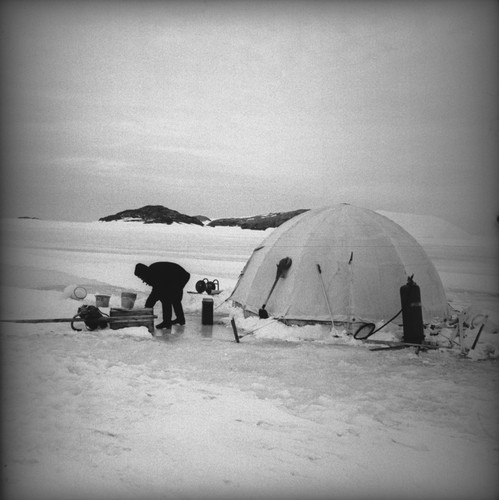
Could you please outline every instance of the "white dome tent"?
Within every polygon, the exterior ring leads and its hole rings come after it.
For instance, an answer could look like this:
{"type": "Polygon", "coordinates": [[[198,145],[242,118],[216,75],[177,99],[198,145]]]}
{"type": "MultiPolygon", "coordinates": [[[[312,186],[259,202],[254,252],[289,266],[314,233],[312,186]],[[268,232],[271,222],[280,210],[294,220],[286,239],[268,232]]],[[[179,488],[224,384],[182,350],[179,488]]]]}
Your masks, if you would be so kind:
{"type": "Polygon", "coordinates": [[[316,322],[331,322],[331,313],[335,322],[352,323],[387,321],[401,310],[400,289],[412,274],[420,290],[424,322],[446,318],[448,309],[445,293],[438,273],[420,244],[407,232],[393,221],[373,211],[345,204],[308,211],[293,218],[274,230],[253,253],[245,266],[229,299],[250,314],[257,314],[264,304],[269,315],[289,323],[316,322]],[[292,259],[289,269],[278,279],[277,265],[286,258],[292,259]]]}

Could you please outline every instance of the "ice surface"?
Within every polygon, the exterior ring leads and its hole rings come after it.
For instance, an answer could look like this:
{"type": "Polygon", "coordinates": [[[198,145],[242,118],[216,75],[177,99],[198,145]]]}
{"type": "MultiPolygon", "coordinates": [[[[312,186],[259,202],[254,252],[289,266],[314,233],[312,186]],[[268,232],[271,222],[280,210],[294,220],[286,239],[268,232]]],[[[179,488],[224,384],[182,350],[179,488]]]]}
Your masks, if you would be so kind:
{"type": "MultiPolygon", "coordinates": [[[[219,279],[223,293],[215,297],[215,325],[201,325],[201,295],[184,294],[187,324],[155,338],[143,327],[77,333],[66,323],[2,323],[2,359],[3,483],[5,498],[41,499],[122,498],[349,498],[437,499],[498,498],[498,388],[497,333],[498,278],[496,254],[493,245],[472,239],[441,238],[429,219],[420,240],[441,274],[450,301],[457,308],[468,307],[491,316],[473,358],[460,358],[458,349],[445,349],[416,353],[413,349],[374,352],[351,337],[334,338],[325,326],[288,327],[274,321],[243,317],[225,301],[252,251],[268,233],[230,228],[143,225],[135,223],[71,223],[31,220],[2,221],[4,248],[2,263],[2,319],[71,317],[82,302],[93,303],[96,293],[111,293],[111,306],[119,307],[121,290],[137,292],[136,307],[142,307],[149,289],[132,274],[135,263],[174,259],[193,274],[187,288],[192,291],[198,278],[219,279]],[[63,289],[70,284],[84,285],[90,291],[83,302],[66,297],[63,289]],[[236,344],[229,321],[234,316],[241,334],[252,332],[236,344]]],[[[469,343],[476,332],[469,330],[469,343]]]]}

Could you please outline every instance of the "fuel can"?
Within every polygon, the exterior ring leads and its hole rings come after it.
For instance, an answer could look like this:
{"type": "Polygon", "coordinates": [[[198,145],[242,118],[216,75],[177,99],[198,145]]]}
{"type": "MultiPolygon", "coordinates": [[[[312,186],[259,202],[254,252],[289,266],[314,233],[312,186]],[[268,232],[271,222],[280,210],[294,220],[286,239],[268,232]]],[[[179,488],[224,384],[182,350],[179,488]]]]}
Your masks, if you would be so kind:
{"type": "Polygon", "coordinates": [[[212,298],[206,298],[202,300],[202,324],[205,325],[213,325],[213,310],[214,302],[212,298]]]}

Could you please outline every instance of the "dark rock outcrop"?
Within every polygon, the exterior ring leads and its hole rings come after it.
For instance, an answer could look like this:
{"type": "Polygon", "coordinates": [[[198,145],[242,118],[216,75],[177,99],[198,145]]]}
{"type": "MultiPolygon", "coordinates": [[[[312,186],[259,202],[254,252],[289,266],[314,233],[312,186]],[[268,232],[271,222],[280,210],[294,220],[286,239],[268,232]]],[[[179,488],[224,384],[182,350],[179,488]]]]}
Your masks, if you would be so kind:
{"type": "Polygon", "coordinates": [[[116,221],[137,222],[141,222],[147,224],[170,224],[174,223],[193,224],[201,226],[207,225],[211,227],[222,226],[237,226],[244,229],[259,230],[264,230],[268,228],[274,228],[279,226],[288,220],[308,210],[309,209],[303,209],[287,212],[273,213],[240,218],[223,218],[210,221],[208,217],[200,215],[194,216],[189,216],[159,205],[150,205],[137,209],[129,209],[115,214],[100,218],[99,221],[104,222],[116,221]]]}
{"type": "Polygon", "coordinates": [[[195,215],[197,216],[193,216],[202,222],[204,224],[210,221],[211,221],[211,219],[205,216],[201,215],[195,215]]]}
{"type": "Polygon", "coordinates": [[[288,212],[272,213],[265,215],[260,215],[243,218],[226,218],[213,220],[207,225],[212,227],[221,226],[238,226],[244,229],[260,230],[264,230],[268,228],[274,228],[279,226],[288,220],[300,214],[309,210],[310,209],[301,209],[288,212]]]}
{"type": "Polygon", "coordinates": [[[203,226],[203,223],[196,217],[189,216],[159,205],[153,206],[149,205],[138,209],[131,209],[120,212],[116,214],[100,218],[99,221],[104,222],[117,221],[121,220],[129,222],[142,222],[146,224],[165,224],[169,225],[173,223],[193,224],[203,226]]]}

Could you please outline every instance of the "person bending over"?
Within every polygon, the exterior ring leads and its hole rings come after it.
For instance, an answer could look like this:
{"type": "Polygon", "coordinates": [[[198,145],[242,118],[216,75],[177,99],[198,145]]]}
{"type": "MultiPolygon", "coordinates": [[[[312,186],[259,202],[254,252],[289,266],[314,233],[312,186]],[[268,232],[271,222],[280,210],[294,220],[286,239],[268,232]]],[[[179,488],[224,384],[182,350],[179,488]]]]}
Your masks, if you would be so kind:
{"type": "Polygon", "coordinates": [[[189,280],[191,275],[184,268],[177,264],[172,262],[157,262],[148,266],[141,263],[136,265],[134,274],[145,283],[153,288],[145,303],[145,307],[153,308],[158,300],[162,303],[163,317],[163,321],[155,327],[161,329],[163,328],[170,329],[172,324],[185,325],[185,318],[182,305],[183,289],[189,280]],[[172,321],[172,306],[177,317],[172,321]]]}

